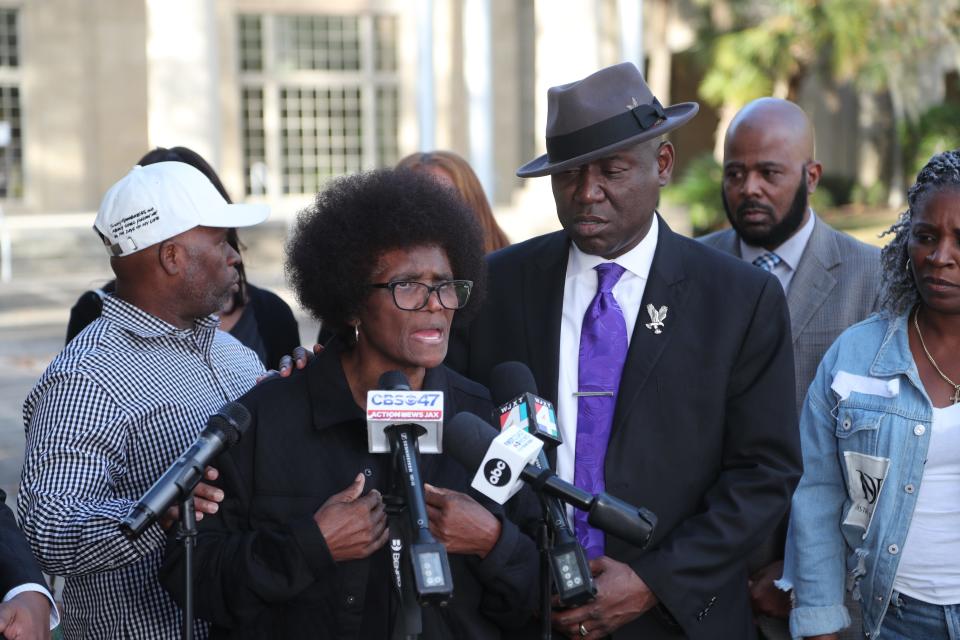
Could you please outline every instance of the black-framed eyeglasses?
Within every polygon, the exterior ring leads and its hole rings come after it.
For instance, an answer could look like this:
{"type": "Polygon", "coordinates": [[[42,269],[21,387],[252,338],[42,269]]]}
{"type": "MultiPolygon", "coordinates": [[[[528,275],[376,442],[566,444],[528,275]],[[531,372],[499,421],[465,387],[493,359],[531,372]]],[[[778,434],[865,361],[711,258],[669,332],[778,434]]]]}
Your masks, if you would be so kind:
{"type": "Polygon", "coordinates": [[[415,281],[397,281],[385,283],[372,283],[370,287],[387,289],[391,291],[395,305],[400,309],[413,311],[422,309],[427,305],[430,295],[435,291],[441,305],[446,309],[455,310],[463,308],[467,303],[474,283],[469,280],[450,280],[434,285],[429,285],[415,281]]]}

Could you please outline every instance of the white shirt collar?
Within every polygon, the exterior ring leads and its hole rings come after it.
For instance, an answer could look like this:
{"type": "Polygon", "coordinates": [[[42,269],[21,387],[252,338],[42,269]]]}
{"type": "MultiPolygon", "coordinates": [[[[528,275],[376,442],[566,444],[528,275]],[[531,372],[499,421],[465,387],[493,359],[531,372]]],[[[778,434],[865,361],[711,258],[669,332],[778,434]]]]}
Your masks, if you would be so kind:
{"type": "MultiPolygon", "coordinates": [[[[808,209],[810,215],[806,223],[788,239],[777,247],[773,251],[791,271],[796,269],[814,229],[816,216],[812,209],[808,209]]],[[[763,247],[747,245],[741,238],[739,242],[740,251],[742,259],[751,263],[760,256],[765,254],[769,251],[763,247]]]]}
{"type": "Polygon", "coordinates": [[[582,251],[572,241],[568,261],[567,279],[573,277],[581,273],[592,270],[598,265],[605,262],[615,262],[631,273],[645,280],[648,278],[657,244],[658,234],[658,217],[655,213],[652,219],[651,226],[644,238],[632,249],[613,260],[608,260],[600,256],[587,254],[582,251]]]}

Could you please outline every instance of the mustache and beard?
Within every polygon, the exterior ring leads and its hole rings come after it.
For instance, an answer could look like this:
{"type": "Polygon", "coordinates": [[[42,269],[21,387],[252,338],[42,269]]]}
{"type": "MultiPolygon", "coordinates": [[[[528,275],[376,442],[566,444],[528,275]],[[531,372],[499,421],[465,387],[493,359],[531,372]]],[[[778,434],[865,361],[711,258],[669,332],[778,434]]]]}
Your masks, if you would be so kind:
{"type": "Polygon", "coordinates": [[[772,249],[780,245],[792,236],[803,223],[805,213],[808,207],[808,195],[806,187],[805,172],[803,172],[792,202],[783,219],[776,221],[776,211],[770,206],[750,199],[742,201],[735,211],[731,211],[725,194],[721,188],[722,199],[726,215],[731,225],[743,241],[748,245],[772,249]],[[741,220],[746,210],[757,210],[766,212],[770,219],[771,223],[769,227],[746,224],[741,220]]]}

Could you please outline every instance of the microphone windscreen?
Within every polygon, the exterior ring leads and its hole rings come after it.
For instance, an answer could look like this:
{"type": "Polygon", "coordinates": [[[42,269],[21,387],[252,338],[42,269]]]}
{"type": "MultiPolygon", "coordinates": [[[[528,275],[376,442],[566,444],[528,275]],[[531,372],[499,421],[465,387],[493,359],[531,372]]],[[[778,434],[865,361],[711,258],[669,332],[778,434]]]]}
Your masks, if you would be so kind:
{"type": "Polygon", "coordinates": [[[378,389],[382,390],[395,391],[401,390],[406,391],[410,390],[409,382],[406,376],[400,371],[393,370],[383,373],[378,380],[378,389]]]}
{"type": "Polygon", "coordinates": [[[531,370],[525,364],[515,361],[508,361],[496,365],[491,372],[491,384],[490,389],[493,402],[497,406],[501,406],[513,400],[522,394],[527,393],[538,395],[537,385],[531,370]]]}
{"type": "Polygon", "coordinates": [[[248,428],[252,419],[249,410],[243,405],[237,402],[228,402],[220,408],[217,413],[210,417],[208,424],[212,427],[220,430],[224,435],[224,439],[228,447],[232,447],[239,441],[241,436],[248,428]]]}
{"type": "Polygon", "coordinates": [[[490,445],[499,433],[479,416],[466,412],[460,412],[444,427],[443,440],[443,451],[458,462],[471,473],[480,466],[490,445]]]}

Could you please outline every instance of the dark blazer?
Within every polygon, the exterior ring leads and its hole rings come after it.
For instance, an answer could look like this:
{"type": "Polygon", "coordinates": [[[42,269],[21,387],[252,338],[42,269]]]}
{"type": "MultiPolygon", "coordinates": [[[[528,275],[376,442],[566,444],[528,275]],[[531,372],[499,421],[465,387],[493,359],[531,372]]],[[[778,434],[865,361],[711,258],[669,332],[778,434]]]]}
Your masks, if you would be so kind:
{"type": "Polygon", "coordinates": [[[45,585],[44,578],[27,542],[16,523],[11,509],[5,504],[6,494],[0,489],[0,599],[12,589],[23,584],[30,583],[45,585]]]}
{"type": "MultiPolygon", "coordinates": [[[[773,276],[672,232],[661,218],[658,243],[621,381],[605,464],[606,489],[615,496],[653,511],[660,520],[651,543],[644,551],[608,535],[607,555],[631,566],[659,598],[661,605],[613,634],[617,638],[752,638],[755,634],[748,597],[745,558],[751,548],[766,537],[784,513],[801,472],[800,447],[793,398],[794,378],[788,314],[782,288],[773,276]],[[647,328],[647,304],[669,307],[661,334],[647,328]]],[[[556,401],[563,285],[569,245],[565,233],[556,231],[489,255],[489,296],[479,315],[452,345],[447,364],[481,383],[488,383],[491,368],[504,360],[521,360],[530,366],[542,395],[556,401]]]]}
{"type": "MultiPolygon", "coordinates": [[[[844,233],[835,230],[817,217],[811,236],[798,264],[787,294],[795,361],[796,387],[795,399],[799,411],[824,353],[839,335],[850,326],[864,319],[878,309],[881,274],[879,249],[859,241],[844,233]]],[[[701,242],[741,259],[739,239],[734,229],[726,229],[700,238],[701,242]]]]}
{"type": "MultiPolygon", "coordinates": [[[[824,354],[839,335],[850,326],[864,319],[878,309],[881,279],[880,252],[878,248],[859,241],[846,234],[833,229],[818,217],[790,284],[787,299],[791,322],[796,380],[795,397],[798,414],[824,354]]],[[[789,517],[784,517],[772,536],[751,555],[751,569],[758,569],[783,558],[789,517]]],[[[734,229],[727,229],[699,238],[703,243],[742,259],[739,238],[734,229]]],[[[854,623],[842,634],[842,638],[858,636],[860,625],[854,623]]],[[[859,603],[847,601],[848,608],[855,619],[859,619],[859,603]]],[[[787,622],[782,620],[781,624],[786,634],[787,622]]]]}
{"type": "MultiPolygon", "coordinates": [[[[366,476],[364,493],[374,488],[388,496],[391,486],[390,455],[368,453],[365,413],[354,401],[340,366],[340,345],[335,339],[303,372],[259,384],[240,399],[254,417],[240,442],[216,461],[225,498],[218,513],[199,522],[196,568],[196,615],[213,623],[211,638],[316,638],[378,640],[390,638],[397,604],[392,588],[390,548],[386,545],[366,559],[335,562],[312,516],[330,496],[346,488],[360,471],[366,476]]],[[[536,607],[538,557],[533,541],[502,515],[500,507],[486,500],[486,506],[501,519],[501,537],[486,558],[449,554],[455,595],[448,606],[423,608],[424,637],[436,640],[498,640],[505,629],[522,627],[536,607]]],[[[444,391],[444,416],[448,420],[461,410],[488,417],[493,409],[487,389],[442,366],[426,372],[423,389],[444,391]]],[[[425,482],[467,493],[472,476],[452,458],[442,455],[421,455],[421,473],[425,482]]],[[[181,544],[171,539],[160,579],[179,603],[183,603],[183,561],[181,544]]]]}

